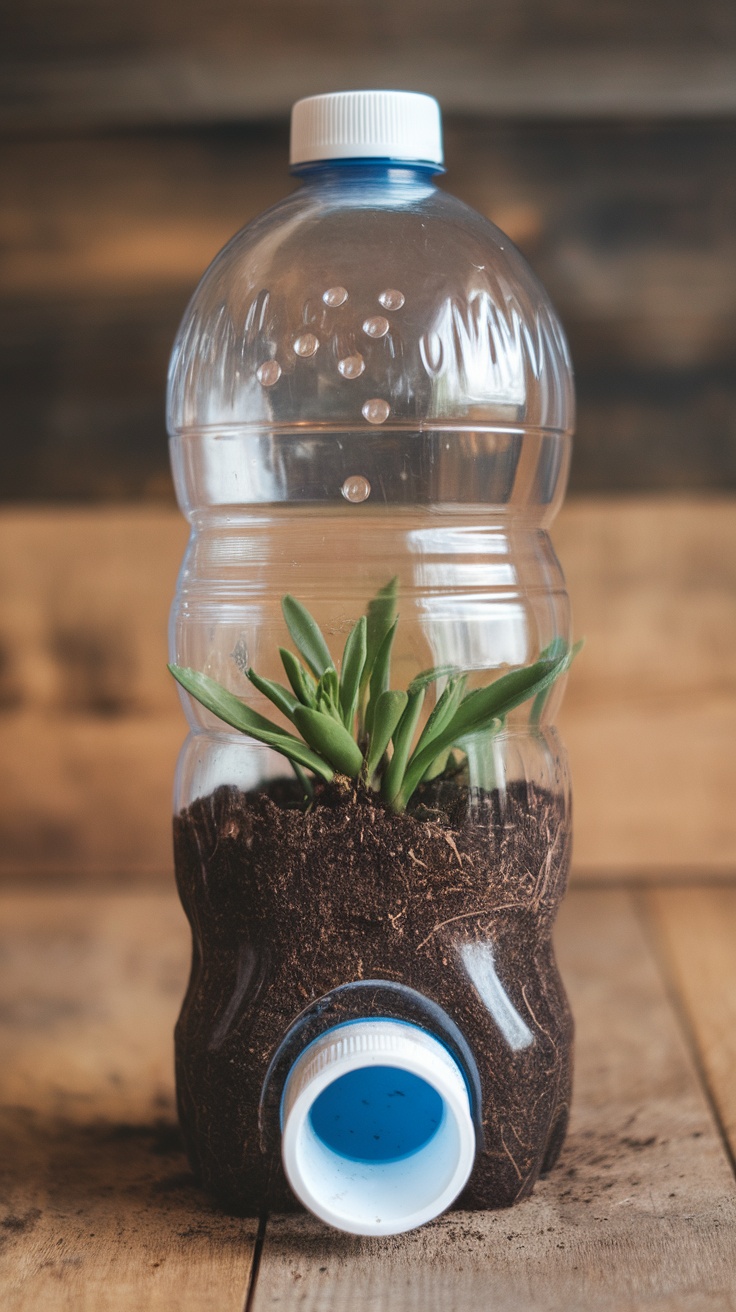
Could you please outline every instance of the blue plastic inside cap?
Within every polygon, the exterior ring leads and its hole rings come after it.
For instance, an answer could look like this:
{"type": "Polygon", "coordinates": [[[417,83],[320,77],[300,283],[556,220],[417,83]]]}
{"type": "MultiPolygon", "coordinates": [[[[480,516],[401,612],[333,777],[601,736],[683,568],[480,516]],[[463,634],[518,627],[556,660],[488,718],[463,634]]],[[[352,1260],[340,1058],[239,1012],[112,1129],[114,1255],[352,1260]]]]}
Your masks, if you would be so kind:
{"type": "Polygon", "coordinates": [[[411,1072],[388,1066],[369,1066],[346,1074],[333,1081],[316,1099],[310,1111],[310,1122],[315,1133],[329,1150],[349,1160],[372,1163],[389,1163],[411,1156],[427,1145],[438,1131],[445,1113],[443,1099],[431,1085],[411,1072]]]}

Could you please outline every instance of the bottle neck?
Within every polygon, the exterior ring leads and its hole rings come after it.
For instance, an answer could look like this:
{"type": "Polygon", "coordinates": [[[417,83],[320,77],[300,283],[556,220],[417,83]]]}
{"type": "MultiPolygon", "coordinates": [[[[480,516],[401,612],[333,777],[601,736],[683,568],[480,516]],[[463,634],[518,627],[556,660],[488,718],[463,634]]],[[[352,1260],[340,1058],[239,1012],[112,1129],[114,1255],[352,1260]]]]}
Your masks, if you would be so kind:
{"type": "Polygon", "coordinates": [[[398,186],[402,189],[416,187],[422,190],[434,187],[434,175],[443,171],[439,165],[389,159],[341,159],[303,163],[292,166],[291,172],[307,186],[350,188],[398,186]]]}

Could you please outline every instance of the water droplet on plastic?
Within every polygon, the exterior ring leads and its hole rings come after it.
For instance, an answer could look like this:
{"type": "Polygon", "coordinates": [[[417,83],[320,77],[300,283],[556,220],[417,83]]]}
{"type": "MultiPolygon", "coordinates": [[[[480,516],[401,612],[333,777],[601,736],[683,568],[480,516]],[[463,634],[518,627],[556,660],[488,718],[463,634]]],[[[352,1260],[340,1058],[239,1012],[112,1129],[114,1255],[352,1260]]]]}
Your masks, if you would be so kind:
{"type": "Polygon", "coordinates": [[[382,316],[371,316],[364,321],[363,326],[364,332],[370,337],[375,339],[383,337],[388,333],[390,325],[387,319],[382,316]]]}
{"type": "Polygon", "coordinates": [[[259,382],[265,387],[273,386],[277,382],[281,376],[282,370],[277,360],[269,360],[260,365],[256,372],[256,376],[259,382]]]}
{"type": "Polygon", "coordinates": [[[394,311],[402,308],[405,302],[405,297],[403,293],[396,289],[388,289],[379,294],[378,301],[387,311],[394,311]]]}
{"type": "Polygon", "coordinates": [[[361,475],[353,475],[345,479],[341,491],[346,500],[352,503],[357,504],[363,502],[369,497],[371,490],[371,485],[367,478],[361,475]]]}
{"type": "Polygon", "coordinates": [[[337,308],[343,305],[348,299],[349,293],[343,286],[336,286],[325,291],[322,298],[324,303],[331,308],[337,308]]]}
{"type": "Polygon", "coordinates": [[[362,408],[362,413],[364,417],[369,423],[376,424],[381,424],[387,419],[390,413],[390,406],[385,400],[378,398],[373,398],[366,401],[362,408]]]}
{"type": "Polygon", "coordinates": [[[313,356],[317,351],[319,347],[319,340],[313,333],[305,333],[296,338],[293,344],[294,353],[303,358],[307,358],[313,356]]]}
{"type": "Polygon", "coordinates": [[[357,353],[348,356],[340,360],[337,367],[341,375],[347,379],[353,379],[359,377],[365,371],[365,363],[363,357],[357,353]]]}

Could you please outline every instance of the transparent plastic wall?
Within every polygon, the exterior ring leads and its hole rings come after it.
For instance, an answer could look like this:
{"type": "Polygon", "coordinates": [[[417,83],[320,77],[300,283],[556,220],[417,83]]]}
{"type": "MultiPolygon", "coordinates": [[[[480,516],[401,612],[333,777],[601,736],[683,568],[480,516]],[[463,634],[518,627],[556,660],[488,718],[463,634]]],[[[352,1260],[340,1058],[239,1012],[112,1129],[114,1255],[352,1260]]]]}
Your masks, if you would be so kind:
{"type": "MultiPolygon", "coordinates": [[[[393,586],[397,619],[389,687],[400,692],[430,667],[446,670],[427,686],[414,742],[450,680],[447,701],[551,654],[562,666],[572,639],[568,599],[548,532],[564,493],[573,420],[572,378],[564,336],[543,290],[510,242],[485,219],[435,188],[427,167],[343,163],[308,168],[299,190],[239,233],[208,269],[184,317],[170,368],[169,421],[177,496],[192,528],[171,617],[172,660],[211,677],[270,720],[281,719],[247,674],[285,683],[279,648],[293,649],[281,602],[289,593],[315,617],[338,671],[347,638],[378,593],[393,586]]],[[[190,730],[178,763],[174,828],[177,882],[193,938],[193,964],[176,1036],[177,1098],[187,1152],[199,1180],[227,1206],[257,1214],[306,1201],[288,1164],[289,1074],[322,1036],[334,1048],[335,1026],[398,1021],[434,1037],[455,1063],[470,1117],[463,1207],[506,1207],[525,1195],[560,1154],[570,1103],[573,1028],[550,937],[570,862],[570,801],[565,753],[553,726],[563,678],[491,723],[478,722],[427,764],[420,751],[412,783],[387,789],[402,727],[367,776],[374,688],[345,761],[362,777],[312,784],[285,759],[234,730],[183,695],[190,730]]],[[[395,1232],[421,1222],[449,1200],[387,1220],[379,1189],[365,1215],[344,1224],[360,1233],[395,1232]]],[[[346,1153],[314,1179],[378,1179],[382,1168],[346,1153]]],[[[385,1160],[386,1179],[404,1170],[414,1198],[427,1158],[416,1153],[385,1160]]],[[[300,725],[325,727],[315,708],[281,701],[300,725]]]]}
{"type": "MultiPolygon", "coordinates": [[[[563,333],[545,292],[509,240],[484,218],[436,188],[425,168],[354,165],[311,168],[296,192],[239,233],[212,263],[186,311],[172,358],[168,413],[177,495],[192,529],[171,618],[171,650],[174,661],[209,674],[263,713],[279,717],[245,677],[249,665],[266,678],[283,679],[277,649],[289,643],[279,604],[289,592],[311,609],[338,664],[347,633],[379,589],[398,578],[398,621],[391,686],[401,688],[428,666],[448,664],[468,672],[468,687],[485,685],[499,671],[531,664],[556,637],[570,641],[570,617],[564,582],[547,533],[565,491],[574,408],[571,368],[563,333]]],[[[564,756],[552,725],[563,686],[559,681],[533,726],[529,704],[512,713],[501,734],[466,745],[470,784],[484,789],[518,777],[567,794],[564,756]]],[[[290,773],[287,761],[236,733],[184,697],[191,732],[180,758],[175,808],[227,782],[247,791],[266,778],[290,773]]],[[[425,718],[444,685],[440,679],[425,701],[425,718]]]]}

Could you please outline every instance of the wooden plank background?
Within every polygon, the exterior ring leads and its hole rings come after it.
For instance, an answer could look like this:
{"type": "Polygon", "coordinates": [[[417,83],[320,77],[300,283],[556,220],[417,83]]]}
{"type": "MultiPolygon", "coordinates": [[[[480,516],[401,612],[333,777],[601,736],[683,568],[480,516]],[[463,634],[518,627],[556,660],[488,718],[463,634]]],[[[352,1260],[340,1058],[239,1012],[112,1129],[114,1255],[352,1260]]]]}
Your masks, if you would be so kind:
{"type": "Polygon", "coordinates": [[[450,7],[441,0],[362,0],[346,6],[337,0],[214,0],[210,3],[135,0],[119,8],[110,0],[6,0],[4,121],[31,130],[56,122],[61,126],[240,119],[280,114],[297,96],[352,86],[397,85],[436,92],[450,109],[499,114],[723,113],[736,108],[736,23],[730,0],[705,0],[695,7],[684,0],[652,0],[643,6],[627,0],[601,5],[578,0],[458,0],[450,7]]]}
{"type": "Polygon", "coordinates": [[[23,893],[3,899],[1,940],[3,1009],[0,1024],[4,1057],[0,1122],[2,1126],[0,1283],[4,1312],[145,1312],[242,1312],[256,1222],[225,1216],[192,1185],[175,1127],[170,1032],[185,984],[188,945],[184,919],[173,898],[137,897],[34,896],[23,893]]]}

